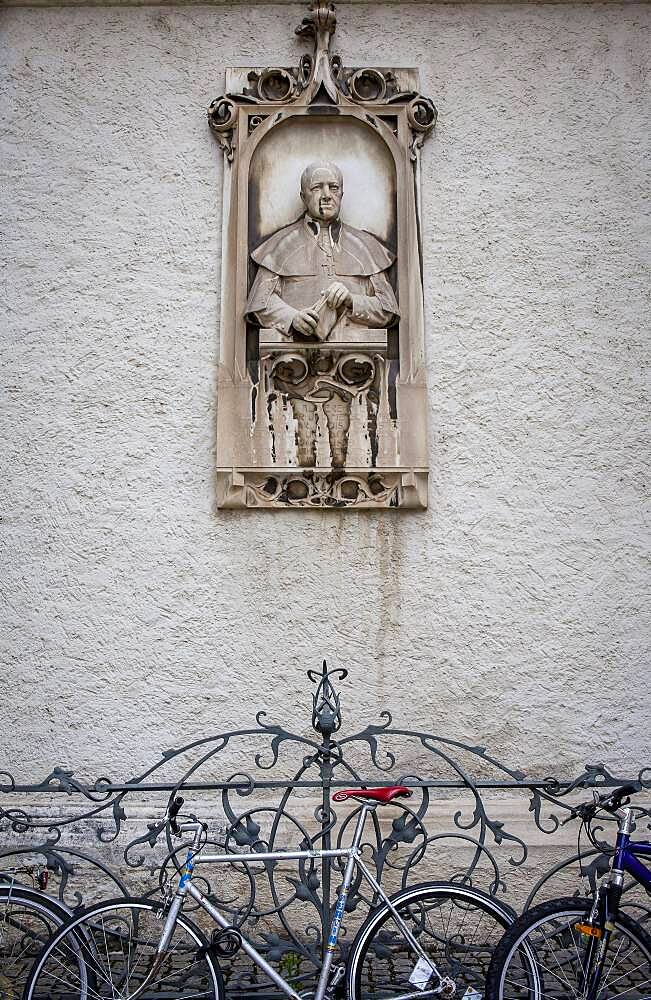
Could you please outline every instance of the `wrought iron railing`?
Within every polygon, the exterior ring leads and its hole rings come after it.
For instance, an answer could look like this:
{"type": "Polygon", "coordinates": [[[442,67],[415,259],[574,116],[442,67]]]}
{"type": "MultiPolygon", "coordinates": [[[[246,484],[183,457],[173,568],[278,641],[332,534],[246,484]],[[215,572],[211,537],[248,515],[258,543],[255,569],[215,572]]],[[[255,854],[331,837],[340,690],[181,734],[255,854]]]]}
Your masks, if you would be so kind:
{"type": "MultiPolygon", "coordinates": [[[[391,889],[428,878],[451,879],[474,884],[521,907],[555,891],[557,884],[590,892],[608,862],[607,847],[558,857],[538,848],[532,865],[523,819],[529,814],[531,833],[553,834],[581,790],[610,787],[637,779],[645,790],[651,788],[651,767],[636,774],[614,774],[601,764],[590,764],[573,780],[546,777],[536,780],[494,758],[486,748],[428,732],[397,727],[387,711],[378,724],[344,736],[340,697],[335,685],[347,677],[346,669],[327,670],[324,662],[322,672],[307,672],[313,685],[311,727],[305,734],[270,722],[264,711],[257,714],[255,726],[213,735],[164,752],[161,759],[125,783],[104,777],[88,782],[59,767],[38,783],[22,783],[8,772],[0,772],[0,869],[48,870],[51,890],[74,908],[98,896],[158,891],[173,873],[179,849],[163,819],[167,798],[181,790],[189,807],[210,823],[209,843],[235,850],[327,849],[347,841],[354,812],[336,813],[330,798],[335,788],[404,783],[414,789],[414,797],[398,808],[377,811],[364,850],[380,880],[391,889]],[[527,801],[519,818],[512,804],[527,801]]],[[[307,979],[320,961],[338,882],[338,869],[332,861],[263,863],[252,873],[234,863],[226,879],[222,869],[206,887],[222,908],[256,940],[260,950],[289,973],[307,979]]],[[[242,995],[260,986],[248,965],[235,960],[230,971],[230,989],[242,995]]],[[[357,923],[374,901],[357,883],[347,905],[357,923]]],[[[640,919],[651,919],[648,905],[630,897],[640,919]]]]}

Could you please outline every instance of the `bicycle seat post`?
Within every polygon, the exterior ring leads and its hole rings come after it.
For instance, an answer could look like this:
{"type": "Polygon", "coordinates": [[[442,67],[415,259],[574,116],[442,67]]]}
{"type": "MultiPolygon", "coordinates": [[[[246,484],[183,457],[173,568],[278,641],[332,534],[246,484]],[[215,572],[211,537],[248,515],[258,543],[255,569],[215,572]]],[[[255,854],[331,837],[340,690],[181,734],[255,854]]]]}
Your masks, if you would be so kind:
{"type": "Polygon", "coordinates": [[[354,871],[366,820],[368,814],[376,809],[378,803],[363,801],[358,815],[338,897],[331,923],[330,933],[324,953],[322,966],[319,980],[315,995],[315,1000],[324,1000],[328,989],[332,964],[337,945],[339,931],[345,910],[346,902],[354,871]]]}

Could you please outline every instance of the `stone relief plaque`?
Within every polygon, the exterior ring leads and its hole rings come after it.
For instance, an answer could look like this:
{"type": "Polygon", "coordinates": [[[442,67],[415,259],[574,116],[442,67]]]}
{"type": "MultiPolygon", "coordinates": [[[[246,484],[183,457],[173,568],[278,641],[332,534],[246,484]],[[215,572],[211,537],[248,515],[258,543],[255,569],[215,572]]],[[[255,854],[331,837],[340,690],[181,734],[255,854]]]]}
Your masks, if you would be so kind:
{"type": "Polygon", "coordinates": [[[333,3],[313,2],[297,33],[313,38],[313,55],[304,54],[297,69],[272,67],[228,70],[226,95],[212,102],[207,116],[225,155],[222,303],[217,429],[218,506],[226,508],[424,508],[427,504],[427,405],[423,363],[424,328],[418,210],[419,150],[437,120],[433,103],[419,93],[416,69],[346,68],[329,49],[337,22],[333,3]]]}

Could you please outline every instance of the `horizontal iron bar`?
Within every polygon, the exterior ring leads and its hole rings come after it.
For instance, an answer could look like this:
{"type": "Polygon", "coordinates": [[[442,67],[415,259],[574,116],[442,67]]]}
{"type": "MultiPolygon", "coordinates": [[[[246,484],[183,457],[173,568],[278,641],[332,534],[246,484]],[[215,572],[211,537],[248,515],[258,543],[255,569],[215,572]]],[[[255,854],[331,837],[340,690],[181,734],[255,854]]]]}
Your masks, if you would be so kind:
{"type": "MultiPolygon", "coordinates": [[[[48,792],[72,794],[76,791],[94,794],[137,791],[142,792],[203,791],[215,791],[231,789],[267,789],[271,790],[303,788],[307,789],[342,788],[394,787],[395,782],[353,781],[341,781],[335,780],[325,783],[318,781],[255,781],[251,784],[237,781],[217,782],[158,783],[118,783],[102,784],[98,787],[80,784],[79,789],[64,786],[42,785],[14,785],[0,784],[0,793],[31,793],[48,792]]],[[[412,788],[462,789],[472,787],[480,789],[528,789],[553,790],[573,787],[574,782],[530,781],[440,781],[405,781],[404,786],[412,788]]],[[[582,787],[617,787],[619,782],[603,780],[596,786],[577,786],[582,787]]]]}
{"type": "Polygon", "coordinates": [[[250,862],[296,860],[317,860],[325,858],[334,858],[350,856],[352,852],[350,848],[328,850],[296,851],[289,850],[285,851],[241,854],[237,853],[219,854],[195,854],[194,859],[194,865],[217,863],[250,862]]]}

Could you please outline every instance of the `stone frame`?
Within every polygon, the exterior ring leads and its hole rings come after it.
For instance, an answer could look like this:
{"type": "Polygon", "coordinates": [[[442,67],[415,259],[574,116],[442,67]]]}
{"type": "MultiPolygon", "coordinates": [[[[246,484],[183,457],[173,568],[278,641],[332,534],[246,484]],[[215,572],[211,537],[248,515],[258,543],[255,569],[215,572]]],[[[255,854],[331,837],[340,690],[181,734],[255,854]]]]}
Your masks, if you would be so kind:
{"type": "Polygon", "coordinates": [[[208,112],[210,126],[225,154],[220,358],[218,380],[217,446],[217,507],[364,509],[426,508],[428,468],[426,387],[424,375],[424,327],[419,215],[419,150],[437,120],[433,103],[419,94],[417,69],[344,68],[339,57],[330,55],[330,42],[336,26],[334,3],[314,2],[296,33],[314,38],[314,54],[303,56],[298,68],[261,67],[227,70],[227,94],[213,101],[208,112]],[[395,289],[401,310],[397,328],[378,348],[374,343],[321,344],[269,343],[246,321],[245,308],[251,278],[249,228],[251,166],[256,151],[278,125],[299,120],[326,128],[336,122],[355,121],[382,141],[395,167],[397,259],[395,265],[395,289]],[[325,460],[316,458],[306,465],[291,444],[295,426],[291,419],[300,391],[291,392],[292,380],[308,370],[313,374],[324,369],[331,384],[341,385],[341,407],[349,406],[343,457],[337,459],[339,439],[330,438],[325,460]],[[364,403],[364,447],[351,440],[352,398],[364,403]],[[291,453],[278,442],[278,420],[283,422],[291,453]],[[270,400],[285,409],[272,417],[270,400]]]}

